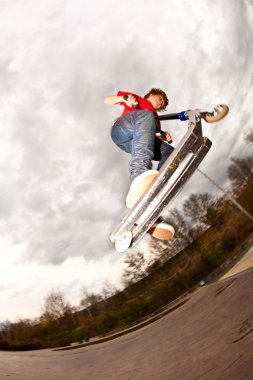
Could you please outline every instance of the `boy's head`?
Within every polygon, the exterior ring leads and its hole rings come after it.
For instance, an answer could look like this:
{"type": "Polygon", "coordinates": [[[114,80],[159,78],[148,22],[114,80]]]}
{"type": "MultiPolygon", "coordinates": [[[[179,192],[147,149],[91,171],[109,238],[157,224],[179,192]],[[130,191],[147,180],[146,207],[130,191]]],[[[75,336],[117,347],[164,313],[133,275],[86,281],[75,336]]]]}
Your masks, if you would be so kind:
{"type": "Polygon", "coordinates": [[[144,99],[146,99],[150,101],[155,109],[158,111],[164,111],[169,102],[169,101],[165,92],[159,88],[152,88],[144,97],[144,99]]]}

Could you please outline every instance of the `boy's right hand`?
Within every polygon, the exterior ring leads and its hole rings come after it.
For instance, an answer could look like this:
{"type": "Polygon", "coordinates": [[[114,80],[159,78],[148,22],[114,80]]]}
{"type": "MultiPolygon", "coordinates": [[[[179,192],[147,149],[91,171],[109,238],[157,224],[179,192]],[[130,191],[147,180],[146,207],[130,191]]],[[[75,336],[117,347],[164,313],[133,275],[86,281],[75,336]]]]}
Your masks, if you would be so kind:
{"type": "Polygon", "coordinates": [[[124,95],[123,98],[125,103],[130,107],[135,107],[139,104],[138,103],[136,99],[133,95],[124,95]]]}

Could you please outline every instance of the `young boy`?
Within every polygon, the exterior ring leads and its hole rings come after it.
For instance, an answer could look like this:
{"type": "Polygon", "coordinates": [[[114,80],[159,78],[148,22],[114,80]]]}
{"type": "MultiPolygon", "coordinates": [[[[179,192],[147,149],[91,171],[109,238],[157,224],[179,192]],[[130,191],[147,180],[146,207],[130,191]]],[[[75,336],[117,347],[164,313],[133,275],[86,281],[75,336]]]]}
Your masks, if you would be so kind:
{"type": "MultiPolygon", "coordinates": [[[[124,151],[131,154],[131,157],[129,165],[131,184],[126,200],[126,206],[131,209],[142,195],[147,192],[155,181],[158,175],[158,171],[174,149],[169,143],[172,141],[170,133],[166,132],[162,135],[157,133],[157,127],[160,128],[160,124],[156,119],[157,111],[164,111],[168,103],[168,98],[164,91],[158,88],[152,88],[143,98],[138,95],[132,93],[119,91],[116,95],[105,97],[105,103],[111,105],[119,104],[125,106],[122,115],[117,119],[112,128],[111,133],[112,139],[117,146],[124,151]],[[152,160],[159,161],[158,170],[152,170],[152,160]]],[[[170,239],[174,234],[174,228],[165,222],[157,222],[149,232],[155,237],[159,239],[170,239]]]]}

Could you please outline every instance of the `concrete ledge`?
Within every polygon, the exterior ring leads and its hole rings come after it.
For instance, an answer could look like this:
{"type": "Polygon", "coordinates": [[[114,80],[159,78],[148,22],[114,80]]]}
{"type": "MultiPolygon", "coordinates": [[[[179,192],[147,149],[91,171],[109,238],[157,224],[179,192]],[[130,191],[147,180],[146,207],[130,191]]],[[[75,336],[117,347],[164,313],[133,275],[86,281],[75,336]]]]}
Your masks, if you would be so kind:
{"type": "Polygon", "coordinates": [[[170,307],[166,306],[166,309],[158,313],[154,316],[146,317],[148,318],[144,321],[139,323],[132,327],[127,328],[123,330],[105,336],[93,341],[85,343],[83,343],[71,346],[67,346],[54,349],[51,351],[62,351],[71,350],[79,348],[106,342],[124,335],[137,330],[150,324],[161,318],[165,315],[179,308],[186,303],[189,299],[189,298],[182,300],[181,301],[182,295],[179,302],[179,299],[176,300],[176,303],[173,307],[174,301],[168,305],[170,307]]]}

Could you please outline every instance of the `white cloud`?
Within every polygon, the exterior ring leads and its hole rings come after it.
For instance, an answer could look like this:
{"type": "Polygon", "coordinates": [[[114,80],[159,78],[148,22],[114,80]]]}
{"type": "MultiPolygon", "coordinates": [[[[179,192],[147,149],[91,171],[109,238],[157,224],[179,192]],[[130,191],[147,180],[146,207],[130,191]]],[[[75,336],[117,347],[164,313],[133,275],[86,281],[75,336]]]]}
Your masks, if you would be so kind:
{"type": "Polygon", "coordinates": [[[52,289],[58,289],[66,295],[66,300],[70,302],[73,306],[78,306],[80,301],[82,287],[91,288],[95,292],[100,292],[106,281],[111,279],[111,274],[114,273],[114,281],[119,283],[119,277],[123,267],[122,259],[116,259],[116,254],[103,256],[100,261],[87,261],[83,258],[68,258],[61,266],[48,264],[44,266],[34,263],[15,263],[13,267],[6,266],[4,271],[1,271],[0,291],[2,300],[9,300],[1,303],[0,322],[5,320],[8,315],[14,320],[20,317],[25,318],[37,317],[40,315],[45,298],[52,289]]]}

